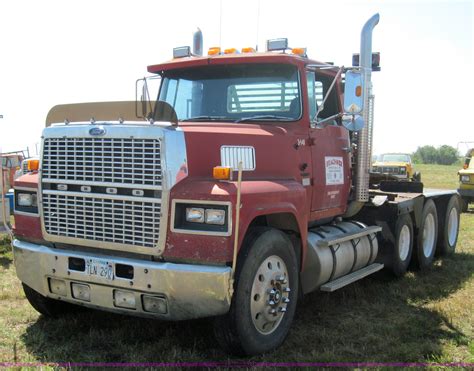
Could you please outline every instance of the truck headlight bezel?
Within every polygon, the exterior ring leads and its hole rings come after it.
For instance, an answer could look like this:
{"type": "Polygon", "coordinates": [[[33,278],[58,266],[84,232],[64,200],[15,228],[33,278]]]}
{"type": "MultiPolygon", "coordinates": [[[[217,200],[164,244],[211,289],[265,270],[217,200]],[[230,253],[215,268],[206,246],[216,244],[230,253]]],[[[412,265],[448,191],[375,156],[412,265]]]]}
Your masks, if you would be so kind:
{"type": "Polygon", "coordinates": [[[14,196],[14,201],[15,213],[38,214],[38,195],[37,191],[20,189],[15,189],[14,196]]]}
{"type": "Polygon", "coordinates": [[[231,202],[219,201],[173,200],[171,214],[171,224],[170,228],[172,232],[180,233],[201,234],[207,235],[230,236],[232,228],[232,207],[231,202]]]}

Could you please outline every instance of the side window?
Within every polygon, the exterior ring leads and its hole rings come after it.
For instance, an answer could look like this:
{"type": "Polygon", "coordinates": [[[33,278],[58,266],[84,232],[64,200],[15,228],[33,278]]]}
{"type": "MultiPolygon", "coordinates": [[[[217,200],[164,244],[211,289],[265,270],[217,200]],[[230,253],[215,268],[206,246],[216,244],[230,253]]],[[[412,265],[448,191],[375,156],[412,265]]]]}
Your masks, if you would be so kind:
{"type": "Polygon", "coordinates": [[[308,71],[306,74],[307,80],[308,96],[310,119],[313,119],[315,116],[318,108],[321,105],[324,98],[323,93],[323,86],[321,81],[316,81],[315,71],[308,71]]]}
{"type": "MultiPolygon", "coordinates": [[[[311,117],[314,117],[319,107],[321,107],[323,101],[333,81],[334,77],[332,76],[325,75],[319,72],[308,71],[307,74],[308,98],[311,117]]],[[[336,88],[334,86],[324,104],[324,107],[318,115],[318,119],[323,119],[335,115],[339,112],[336,88]]]]}

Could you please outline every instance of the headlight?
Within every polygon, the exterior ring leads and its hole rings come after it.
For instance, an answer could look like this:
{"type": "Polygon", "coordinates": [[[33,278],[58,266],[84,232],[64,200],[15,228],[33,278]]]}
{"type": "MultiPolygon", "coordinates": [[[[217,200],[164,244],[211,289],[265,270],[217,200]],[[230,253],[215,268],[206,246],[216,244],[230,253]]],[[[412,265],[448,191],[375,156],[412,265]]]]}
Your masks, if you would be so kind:
{"type": "Polygon", "coordinates": [[[230,236],[232,224],[231,215],[231,203],[227,201],[211,201],[205,203],[201,201],[194,202],[191,200],[173,200],[172,211],[172,218],[171,231],[181,233],[191,233],[226,236],[230,236]]]}
{"type": "Polygon", "coordinates": [[[38,199],[36,191],[31,191],[31,192],[24,190],[15,190],[15,212],[22,212],[27,213],[38,214],[38,199]]]}
{"type": "Polygon", "coordinates": [[[205,219],[205,210],[202,208],[186,208],[186,221],[190,222],[203,223],[205,219]]]}
{"type": "Polygon", "coordinates": [[[17,198],[19,207],[20,206],[27,207],[37,207],[37,198],[36,194],[28,193],[19,193],[17,198]]]}
{"type": "Polygon", "coordinates": [[[469,183],[470,181],[470,176],[468,175],[462,175],[461,178],[461,182],[465,183],[469,183]]]}
{"type": "Polygon", "coordinates": [[[205,214],[205,221],[207,224],[211,224],[224,225],[225,223],[225,210],[213,209],[206,209],[205,214]]]}

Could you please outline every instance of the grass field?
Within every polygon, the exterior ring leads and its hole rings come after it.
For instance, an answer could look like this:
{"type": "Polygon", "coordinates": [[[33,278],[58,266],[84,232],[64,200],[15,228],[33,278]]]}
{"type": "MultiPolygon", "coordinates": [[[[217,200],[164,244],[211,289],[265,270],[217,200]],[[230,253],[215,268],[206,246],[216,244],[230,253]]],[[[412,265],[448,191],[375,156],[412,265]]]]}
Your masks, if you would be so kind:
{"type": "MultiPolygon", "coordinates": [[[[300,303],[292,330],[284,345],[272,353],[246,359],[232,359],[222,352],[213,337],[210,320],[202,320],[171,323],[121,316],[89,310],[55,320],[42,317],[27,303],[14,270],[11,251],[6,237],[0,237],[0,362],[175,362],[206,362],[213,361],[240,362],[424,362],[442,363],[455,362],[474,363],[474,211],[471,207],[470,212],[462,215],[460,231],[456,254],[436,261],[433,267],[423,272],[410,272],[401,279],[393,279],[383,272],[330,294],[322,293],[311,293],[300,303]]],[[[457,166],[416,165],[426,186],[432,188],[457,188],[457,166]]]]}

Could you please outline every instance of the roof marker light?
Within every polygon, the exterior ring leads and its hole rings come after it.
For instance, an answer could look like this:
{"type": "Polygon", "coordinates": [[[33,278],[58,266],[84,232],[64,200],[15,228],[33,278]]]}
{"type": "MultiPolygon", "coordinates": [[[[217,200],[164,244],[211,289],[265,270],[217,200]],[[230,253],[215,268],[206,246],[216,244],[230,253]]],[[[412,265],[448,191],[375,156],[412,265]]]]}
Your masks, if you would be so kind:
{"type": "Polygon", "coordinates": [[[182,47],[177,47],[173,49],[173,58],[180,58],[187,57],[191,56],[191,50],[189,46],[184,46],[182,47]]]}
{"type": "Polygon", "coordinates": [[[241,52],[244,53],[254,53],[257,51],[252,47],[245,47],[241,49],[241,52]]]}
{"type": "Polygon", "coordinates": [[[210,47],[208,51],[208,55],[217,55],[221,54],[221,48],[219,47],[210,47]]]}
{"type": "Polygon", "coordinates": [[[235,48],[229,48],[224,50],[224,54],[236,54],[240,52],[235,48]]]}
{"type": "Polygon", "coordinates": [[[299,55],[305,57],[306,55],[306,48],[293,48],[292,50],[292,54],[299,55]]]}

